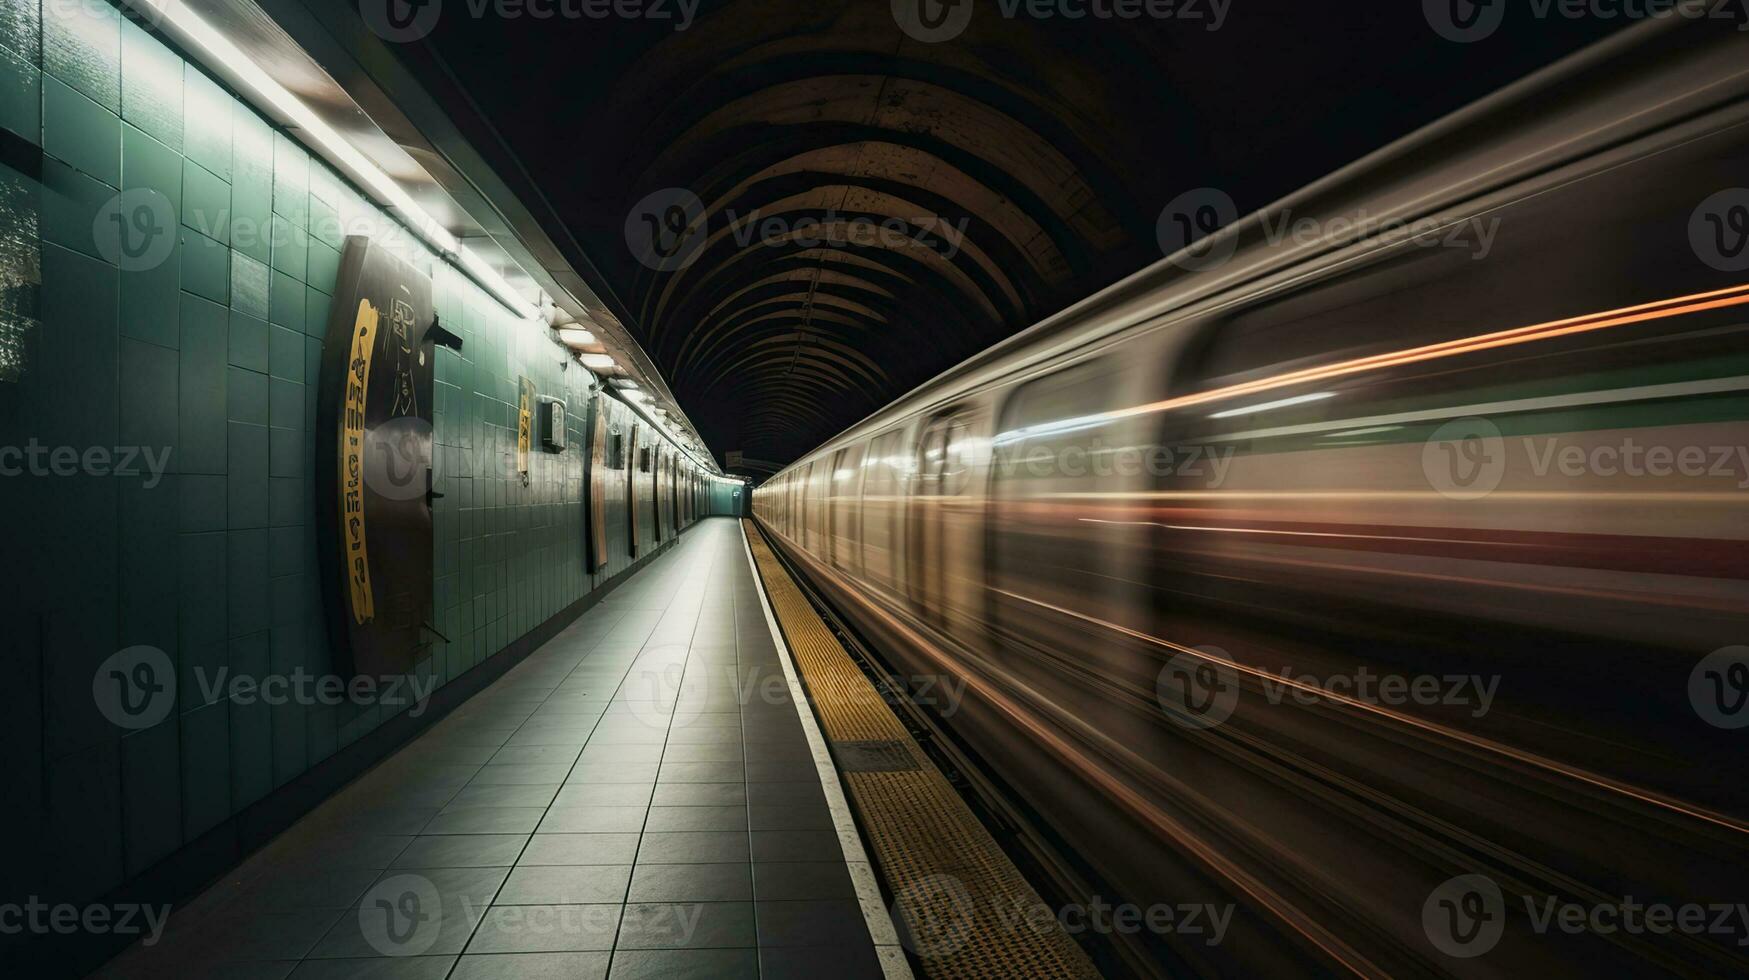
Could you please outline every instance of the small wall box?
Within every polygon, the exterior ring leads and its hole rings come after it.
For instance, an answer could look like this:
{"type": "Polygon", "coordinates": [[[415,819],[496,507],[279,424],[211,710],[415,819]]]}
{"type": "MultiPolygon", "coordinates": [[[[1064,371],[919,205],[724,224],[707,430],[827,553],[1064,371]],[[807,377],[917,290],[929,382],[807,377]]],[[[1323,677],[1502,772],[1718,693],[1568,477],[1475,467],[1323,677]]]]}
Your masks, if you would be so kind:
{"type": "Polygon", "coordinates": [[[542,444],[550,452],[563,452],[566,447],[566,427],[565,402],[553,400],[544,402],[540,406],[541,436],[542,444]]]}

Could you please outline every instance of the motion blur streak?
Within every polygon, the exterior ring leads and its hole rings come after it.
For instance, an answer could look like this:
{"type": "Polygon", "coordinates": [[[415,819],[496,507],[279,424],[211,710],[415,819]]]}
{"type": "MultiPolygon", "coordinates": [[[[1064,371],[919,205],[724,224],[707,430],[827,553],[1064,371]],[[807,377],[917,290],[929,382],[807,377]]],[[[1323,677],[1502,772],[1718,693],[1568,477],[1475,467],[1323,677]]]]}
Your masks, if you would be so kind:
{"type": "Polygon", "coordinates": [[[1339,704],[1517,760],[1542,769],[1668,809],[1684,816],[1709,822],[1738,833],[1749,833],[1749,824],[1715,813],[1699,809],[1650,791],[1627,785],[1486,739],[1477,737],[1397,711],[1332,691],[1328,688],[1283,677],[1251,666],[1212,656],[1206,652],[1134,631],[1117,624],[1100,620],[1011,593],[1003,592],[1010,598],[1043,606],[1051,611],[1167,648],[1201,662],[1241,672],[1259,680],[1282,684],[1316,696],[1316,702],[1339,704]]]}
{"type": "Polygon", "coordinates": [[[1654,903],[1732,908],[1748,901],[1749,803],[1740,775],[1749,711],[1749,627],[1749,197],[1749,134],[1749,34],[1676,20],[1641,25],[1219,232],[1184,266],[1182,252],[943,374],[821,446],[754,490],[753,515],[778,549],[896,675],[964,682],[964,695],[936,724],[970,758],[1062,895],[1154,905],[1188,900],[1235,910],[1224,941],[1149,930],[1110,940],[1133,973],[1167,976],[1749,976],[1749,934],[1724,930],[1568,929],[1526,908],[1654,903]],[[1380,213],[1437,227],[1483,218],[1498,230],[1487,256],[1392,237],[1282,241],[1266,229],[1287,213],[1325,227],[1380,213]],[[1441,923],[1460,908],[1441,888],[1470,876],[1493,883],[1504,901],[1487,947],[1456,952],[1441,923]],[[1477,335],[1477,324],[1529,324],[1477,335]]]}

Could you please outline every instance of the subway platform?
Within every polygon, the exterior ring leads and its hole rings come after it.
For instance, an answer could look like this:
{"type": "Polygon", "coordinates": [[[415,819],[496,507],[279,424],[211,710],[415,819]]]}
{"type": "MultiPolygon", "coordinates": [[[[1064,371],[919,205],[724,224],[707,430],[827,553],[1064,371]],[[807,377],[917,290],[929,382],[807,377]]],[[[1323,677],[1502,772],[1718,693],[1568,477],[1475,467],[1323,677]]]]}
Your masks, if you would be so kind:
{"type": "Polygon", "coordinates": [[[95,975],[105,978],[293,978],[297,980],[512,980],[516,978],[869,977],[910,975],[886,919],[876,882],[811,714],[798,708],[798,681],[778,650],[737,520],[709,519],[503,677],[339,793],[174,915],[154,947],[134,946],[95,975]]]}

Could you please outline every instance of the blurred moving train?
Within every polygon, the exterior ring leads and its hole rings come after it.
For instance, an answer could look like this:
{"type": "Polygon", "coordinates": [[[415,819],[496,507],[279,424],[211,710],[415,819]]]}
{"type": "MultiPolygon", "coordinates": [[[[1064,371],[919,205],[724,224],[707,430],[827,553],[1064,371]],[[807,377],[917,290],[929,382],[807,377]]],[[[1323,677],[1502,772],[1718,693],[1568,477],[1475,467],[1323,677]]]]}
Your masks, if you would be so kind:
{"type": "Polygon", "coordinates": [[[965,702],[946,724],[1024,804],[1090,884],[1131,903],[1230,902],[1239,911],[1227,936],[1148,935],[1138,971],[1177,975],[1746,975],[1748,967],[1749,838],[1743,763],[1749,706],[1749,613],[1749,34],[1720,22],[1670,19],[1638,26],[1381,150],[944,373],[777,474],[753,493],[755,519],[898,675],[948,675],[967,682],[965,702]],[[1706,906],[1705,928],[1629,926],[1634,905],[1706,906]],[[1574,929],[1542,912],[1570,906],[1594,913],[1574,929]]]}

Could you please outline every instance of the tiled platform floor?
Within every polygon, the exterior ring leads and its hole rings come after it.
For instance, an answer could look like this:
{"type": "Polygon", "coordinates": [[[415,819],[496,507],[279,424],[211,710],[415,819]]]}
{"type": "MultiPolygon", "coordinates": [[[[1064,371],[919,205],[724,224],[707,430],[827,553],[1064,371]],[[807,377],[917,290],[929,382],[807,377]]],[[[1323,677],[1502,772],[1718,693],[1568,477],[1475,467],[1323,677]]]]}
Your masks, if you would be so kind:
{"type": "Polygon", "coordinates": [[[489,688],[330,800],[172,918],[164,939],[153,948],[134,947],[98,974],[106,978],[294,978],[298,980],[466,980],[790,977],[877,978],[880,969],[747,563],[737,521],[713,518],[688,531],[680,542],[489,688]]]}

